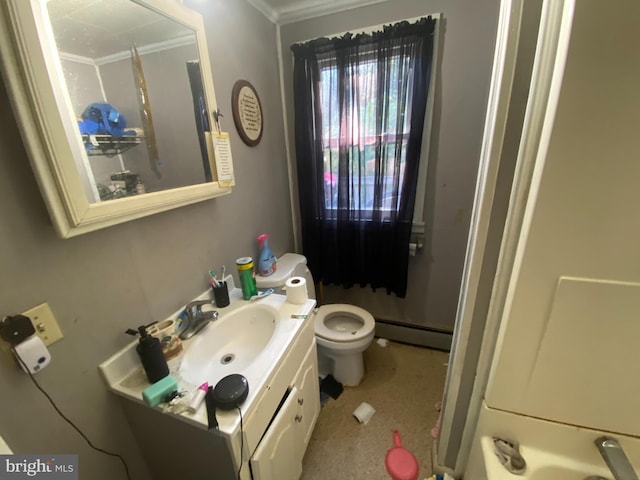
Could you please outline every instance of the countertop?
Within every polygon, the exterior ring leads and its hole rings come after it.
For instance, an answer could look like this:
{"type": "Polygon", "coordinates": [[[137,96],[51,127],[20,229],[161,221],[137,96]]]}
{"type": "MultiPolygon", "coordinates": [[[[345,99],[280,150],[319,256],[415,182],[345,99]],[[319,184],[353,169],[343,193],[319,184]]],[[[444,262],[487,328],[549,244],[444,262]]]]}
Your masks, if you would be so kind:
{"type": "MultiPolygon", "coordinates": [[[[249,380],[249,393],[241,408],[242,416],[247,417],[255,406],[255,401],[264,390],[269,388],[269,382],[278,364],[285,355],[306,321],[312,321],[312,314],[316,301],[310,299],[301,305],[288,303],[285,295],[273,294],[252,302],[242,299],[242,291],[233,287],[230,291],[231,304],[224,308],[218,308],[219,318],[205,327],[199,334],[183,342],[183,351],[168,362],[170,373],[178,383],[179,391],[186,394],[184,398],[187,402],[198,386],[184,380],[180,374],[180,368],[183,357],[190,347],[207,329],[214,328],[216,323],[224,321],[226,315],[250,304],[257,303],[275,308],[281,313],[277,331],[262,352],[246,370],[240,372],[249,380]]],[[[99,365],[100,372],[109,389],[116,394],[135,402],[143,403],[142,393],[150,384],[146,377],[135,348],[138,342],[132,342],[99,365]]],[[[175,414],[167,404],[158,405],[155,409],[192,424],[198,428],[207,429],[208,425],[205,401],[195,413],[184,412],[175,414]]],[[[218,409],[216,415],[221,433],[232,435],[240,427],[240,417],[237,410],[223,411],[218,409]]],[[[211,299],[211,291],[206,291],[194,300],[211,299]]],[[[181,308],[168,318],[176,318],[182,310],[181,308]]]]}

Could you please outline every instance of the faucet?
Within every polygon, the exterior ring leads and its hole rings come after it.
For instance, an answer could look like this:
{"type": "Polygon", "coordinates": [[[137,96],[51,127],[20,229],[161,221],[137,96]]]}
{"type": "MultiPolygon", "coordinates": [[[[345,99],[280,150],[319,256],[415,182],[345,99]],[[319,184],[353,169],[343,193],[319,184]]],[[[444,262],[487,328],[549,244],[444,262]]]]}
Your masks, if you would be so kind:
{"type": "Polygon", "coordinates": [[[616,480],[639,480],[637,475],[634,470],[619,442],[615,438],[603,436],[595,440],[595,444],[610,470],[616,480]]]}
{"type": "Polygon", "coordinates": [[[202,311],[202,306],[213,303],[210,301],[205,300],[203,301],[193,301],[186,305],[183,318],[178,329],[179,333],[178,334],[180,339],[185,340],[190,338],[200,332],[210,321],[215,321],[218,317],[218,311],[202,311]]]}

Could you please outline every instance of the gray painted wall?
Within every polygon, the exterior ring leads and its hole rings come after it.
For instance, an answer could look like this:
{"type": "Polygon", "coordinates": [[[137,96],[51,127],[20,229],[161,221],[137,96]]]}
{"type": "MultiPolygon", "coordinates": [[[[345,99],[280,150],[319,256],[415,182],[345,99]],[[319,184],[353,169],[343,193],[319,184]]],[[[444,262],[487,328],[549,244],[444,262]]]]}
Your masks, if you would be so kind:
{"type": "Polygon", "coordinates": [[[361,289],[357,287],[347,290],[331,286],[324,288],[324,302],[347,302],[367,308],[376,318],[410,323],[449,331],[453,330],[463,267],[482,139],[496,33],[499,0],[466,1],[462,0],[394,0],[336,14],[283,26],[281,32],[288,125],[291,151],[295,153],[292,101],[292,60],[289,48],[290,44],[318,37],[434,13],[442,13],[438,75],[435,94],[434,119],[429,166],[428,192],[425,201],[427,232],[424,249],[415,257],[410,258],[408,291],[405,299],[398,299],[379,290],[375,294],[368,288],[361,289]]]}
{"type": "MultiPolygon", "coordinates": [[[[124,153],[123,157],[126,168],[132,172],[139,174],[148,192],[157,191],[201,183],[205,182],[205,176],[194,113],[192,96],[186,64],[189,61],[198,59],[197,45],[193,44],[140,55],[140,59],[143,69],[157,142],[162,178],[158,178],[151,168],[147,149],[144,143],[124,153]]],[[[107,99],[126,117],[128,127],[144,128],[138,97],[137,81],[134,76],[131,59],[126,59],[102,65],[100,71],[107,99]]]]}
{"type": "MultiPolygon", "coordinates": [[[[98,446],[125,454],[135,479],[150,478],[116,398],[105,389],[96,366],[130,341],[123,333],[126,328],[164,318],[206,288],[206,269],[225,264],[230,272],[237,257],[257,254],[256,235],[269,231],[275,253],[293,250],[293,242],[282,121],[275,27],[245,2],[206,2],[187,0],[184,4],[204,14],[217,97],[224,115],[223,127],[230,132],[237,185],[233,194],[66,240],[57,239],[22,144],[4,85],[0,83],[0,190],[3,196],[0,206],[0,315],[17,313],[48,300],[66,338],[51,347],[52,363],[36,377],[59,406],[98,446]],[[265,112],[265,130],[261,144],[251,149],[241,142],[233,126],[230,102],[232,84],[242,77],[252,82],[261,96],[265,112]]],[[[107,480],[125,477],[119,461],[90,450],[81,438],[62,421],[9,356],[0,351],[0,434],[16,453],[80,453],[80,478],[107,480]]]]}

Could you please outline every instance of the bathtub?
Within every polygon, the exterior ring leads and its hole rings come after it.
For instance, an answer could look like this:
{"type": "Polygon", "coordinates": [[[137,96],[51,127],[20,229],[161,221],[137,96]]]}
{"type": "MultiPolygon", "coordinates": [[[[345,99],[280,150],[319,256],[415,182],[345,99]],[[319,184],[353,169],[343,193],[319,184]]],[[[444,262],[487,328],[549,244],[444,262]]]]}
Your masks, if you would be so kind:
{"type": "Polygon", "coordinates": [[[585,428],[562,424],[492,409],[483,404],[479,419],[474,442],[463,478],[467,480],[584,480],[587,476],[598,475],[611,480],[614,479],[594,444],[595,439],[603,435],[615,437],[620,443],[636,471],[640,473],[640,438],[593,430],[585,428]],[[527,463],[527,467],[523,475],[510,474],[500,463],[493,450],[493,436],[519,442],[521,453],[527,463]]]}

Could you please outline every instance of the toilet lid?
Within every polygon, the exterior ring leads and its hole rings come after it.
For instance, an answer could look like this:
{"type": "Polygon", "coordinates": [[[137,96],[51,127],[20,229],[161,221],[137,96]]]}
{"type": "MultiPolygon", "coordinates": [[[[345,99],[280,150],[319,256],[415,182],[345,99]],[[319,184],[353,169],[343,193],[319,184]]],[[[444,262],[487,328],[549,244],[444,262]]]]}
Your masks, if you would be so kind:
{"type": "Polygon", "coordinates": [[[375,321],[372,315],[364,309],[353,305],[343,304],[330,304],[321,306],[318,310],[315,316],[315,332],[316,336],[335,342],[349,342],[359,340],[371,334],[375,328],[375,321]]]}

